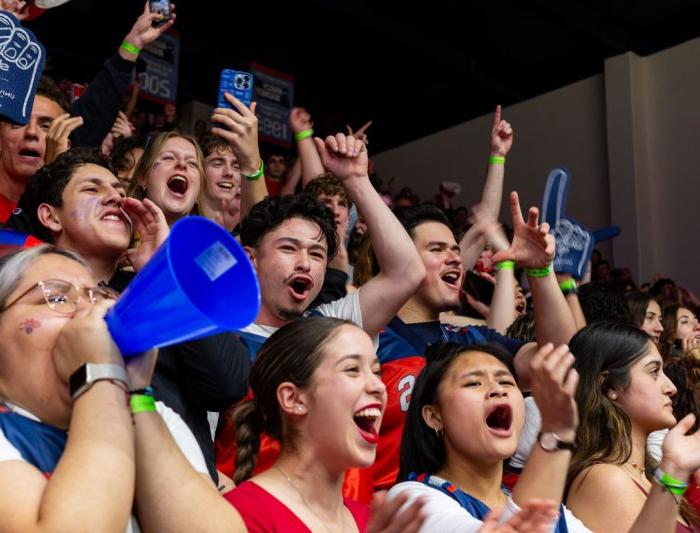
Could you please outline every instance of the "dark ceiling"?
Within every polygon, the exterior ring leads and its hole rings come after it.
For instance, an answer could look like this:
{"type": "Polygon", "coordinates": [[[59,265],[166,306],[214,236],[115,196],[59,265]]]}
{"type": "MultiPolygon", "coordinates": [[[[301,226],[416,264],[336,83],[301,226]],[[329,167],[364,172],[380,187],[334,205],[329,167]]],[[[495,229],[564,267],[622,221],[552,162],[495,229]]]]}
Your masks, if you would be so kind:
{"type": "MultiPolygon", "coordinates": [[[[522,1],[510,0],[479,2],[457,1],[407,2],[360,0],[336,0],[225,2],[182,0],[177,4],[177,28],[182,37],[179,103],[195,99],[212,104],[215,100],[219,73],[222,67],[245,69],[252,60],[296,77],[296,103],[311,110],[319,133],[328,133],[349,123],[358,126],[370,118],[375,122],[369,131],[372,152],[378,152],[489,112],[496,103],[512,104],[603,71],[604,59],[630,50],[644,56],[700,35],[698,2],[691,0],[638,1],[544,0],[522,1]]],[[[87,82],[101,63],[118,45],[144,4],[137,0],[74,0],[28,23],[48,49],[50,74],[87,82]]]]}

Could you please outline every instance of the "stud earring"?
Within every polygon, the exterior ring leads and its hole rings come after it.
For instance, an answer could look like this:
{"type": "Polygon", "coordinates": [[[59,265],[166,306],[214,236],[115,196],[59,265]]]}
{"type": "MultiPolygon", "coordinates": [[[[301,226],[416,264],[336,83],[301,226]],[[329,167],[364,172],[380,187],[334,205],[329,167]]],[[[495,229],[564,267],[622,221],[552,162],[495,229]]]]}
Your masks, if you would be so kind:
{"type": "Polygon", "coordinates": [[[613,392],[612,392],[608,394],[609,398],[609,399],[613,401],[617,399],[617,394],[613,392]]]}
{"type": "Polygon", "coordinates": [[[433,428],[438,438],[442,438],[444,434],[444,431],[442,427],[437,426],[433,428]]]}

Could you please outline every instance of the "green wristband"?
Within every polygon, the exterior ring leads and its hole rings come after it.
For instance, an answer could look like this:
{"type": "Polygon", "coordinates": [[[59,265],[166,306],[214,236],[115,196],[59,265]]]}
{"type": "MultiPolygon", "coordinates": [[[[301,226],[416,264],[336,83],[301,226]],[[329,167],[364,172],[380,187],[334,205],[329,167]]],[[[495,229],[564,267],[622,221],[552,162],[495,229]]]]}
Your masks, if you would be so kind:
{"type": "Polygon", "coordinates": [[[514,270],[515,265],[514,261],[510,260],[505,260],[495,264],[495,267],[497,271],[508,270],[514,270]]]}
{"type": "Polygon", "coordinates": [[[126,41],[123,41],[120,46],[123,49],[127,52],[132,54],[137,55],[141,52],[141,49],[134,45],[126,41]]]}
{"type": "Polygon", "coordinates": [[[312,136],[313,136],[314,132],[313,129],[307,129],[299,132],[294,135],[295,141],[299,142],[300,141],[308,138],[312,136]]]}
{"type": "Polygon", "coordinates": [[[156,411],[155,398],[154,400],[153,396],[142,394],[132,394],[130,397],[130,404],[132,413],[136,414],[144,412],[152,412],[156,411]]]}
{"type": "Polygon", "coordinates": [[[490,156],[489,159],[489,163],[492,164],[501,164],[501,165],[505,164],[506,158],[503,156],[490,156]]]}
{"type": "Polygon", "coordinates": [[[682,496],[688,488],[688,483],[678,480],[669,474],[664,472],[658,467],[654,471],[654,478],[656,482],[666,488],[671,494],[682,496]]]}
{"type": "Polygon", "coordinates": [[[251,175],[243,175],[244,178],[249,181],[255,181],[261,178],[264,174],[264,163],[261,159],[260,167],[259,167],[258,171],[251,175]]]}
{"type": "Polygon", "coordinates": [[[564,280],[559,284],[560,288],[563,292],[571,291],[575,291],[577,289],[577,285],[576,282],[573,278],[569,278],[564,280]]]}
{"type": "Polygon", "coordinates": [[[545,268],[539,269],[527,269],[529,268],[524,269],[527,276],[537,278],[546,277],[553,272],[552,266],[551,264],[545,268]]]}

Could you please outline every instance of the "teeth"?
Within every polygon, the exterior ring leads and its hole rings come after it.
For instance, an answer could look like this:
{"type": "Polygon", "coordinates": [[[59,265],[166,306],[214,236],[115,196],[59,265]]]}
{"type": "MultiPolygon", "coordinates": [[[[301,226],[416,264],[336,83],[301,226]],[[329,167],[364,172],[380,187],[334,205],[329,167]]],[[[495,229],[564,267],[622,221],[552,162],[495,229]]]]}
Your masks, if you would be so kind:
{"type": "Polygon", "coordinates": [[[354,415],[356,417],[360,417],[377,418],[381,416],[381,411],[377,408],[367,408],[359,412],[354,415]]]}
{"type": "Polygon", "coordinates": [[[121,221],[121,220],[118,216],[114,215],[106,215],[101,219],[106,220],[121,221]]]}
{"type": "Polygon", "coordinates": [[[176,175],[171,178],[171,181],[177,180],[181,180],[182,181],[187,182],[186,178],[180,175],[176,175]]]}
{"type": "Polygon", "coordinates": [[[233,189],[234,186],[233,183],[227,182],[221,182],[217,184],[219,187],[227,189],[233,189]]]}
{"type": "Polygon", "coordinates": [[[445,274],[442,279],[447,282],[449,283],[453,283],[456,282],[459,276],[456,274],[445,274]]]}

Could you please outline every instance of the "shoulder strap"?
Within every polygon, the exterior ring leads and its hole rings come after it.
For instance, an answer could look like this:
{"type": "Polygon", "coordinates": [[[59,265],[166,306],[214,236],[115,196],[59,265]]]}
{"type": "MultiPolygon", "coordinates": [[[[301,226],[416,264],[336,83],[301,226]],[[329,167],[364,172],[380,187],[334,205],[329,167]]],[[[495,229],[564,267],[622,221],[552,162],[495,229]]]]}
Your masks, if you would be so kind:
{"type": "Polygon", "coordinates": [[[0,429],[6,438],[19,452],[25,460],[40,470],[44,475],[51,476],[64,450],[67,439],[67,433],[62,430],[41,422],[35,421],[13,412],[0,412],[0,429]]]}

